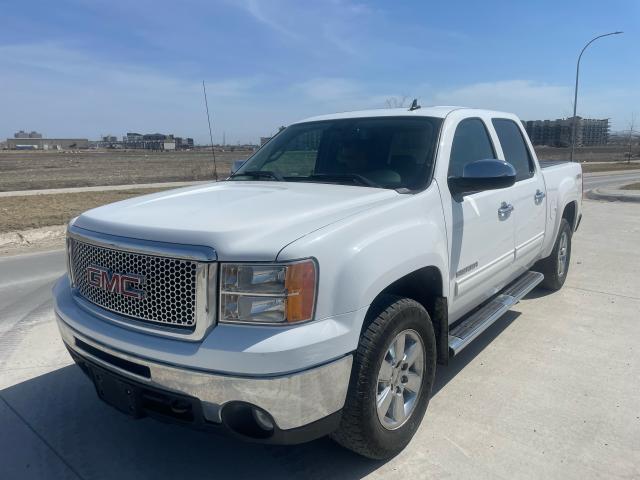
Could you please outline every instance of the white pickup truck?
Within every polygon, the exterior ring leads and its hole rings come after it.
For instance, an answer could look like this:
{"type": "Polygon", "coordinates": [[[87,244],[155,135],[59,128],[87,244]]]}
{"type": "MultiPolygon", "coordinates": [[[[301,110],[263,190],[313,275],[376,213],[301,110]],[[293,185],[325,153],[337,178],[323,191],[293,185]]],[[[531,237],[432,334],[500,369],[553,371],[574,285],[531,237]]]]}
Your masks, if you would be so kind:
{"type": "Polygon", "coordinates": [[[287,127],[265,145],[225,181],[144,196],[93,209],[72,220],[68,228],[68,272],[53,288],[59,331],[72,356],[92,380],[101,400],[136,417],[149,416],[268,443],[299,443],[330,434],[340,444],[370,458],[387,459],[405,447],[415,433],[428,407],[437,363],[445,364],[538,284],[553,291],[562,287],[570,265],[571,239],[581,220],[582,173],[579,164],[565,163],[542,169],[519,119],[510,113],[453,107],[420,108],[415,102],[411,108],[364,111],[314,117],[287,127]]]}

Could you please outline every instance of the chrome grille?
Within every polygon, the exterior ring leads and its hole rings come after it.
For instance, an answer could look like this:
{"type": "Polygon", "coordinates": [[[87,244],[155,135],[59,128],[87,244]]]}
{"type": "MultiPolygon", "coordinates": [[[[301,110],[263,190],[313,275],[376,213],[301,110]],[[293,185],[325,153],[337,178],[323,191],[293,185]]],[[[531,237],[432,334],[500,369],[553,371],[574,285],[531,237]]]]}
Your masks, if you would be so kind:
{"type": "Polygon", "coordinates": [[[78,293],[88,301],[110,311],[132,318],[173,327],[195,328],[196,322],[197,262],[188,260],[141,254],[105,248],[70,238],[71,262],[74,285],[78,293]],[[145,278],[142,288],[144,296],[140,299],[128,297],[118,293],[102,289],[88,283],[87,268],[96,266],[116,273],[137,275],[145,278]]]}

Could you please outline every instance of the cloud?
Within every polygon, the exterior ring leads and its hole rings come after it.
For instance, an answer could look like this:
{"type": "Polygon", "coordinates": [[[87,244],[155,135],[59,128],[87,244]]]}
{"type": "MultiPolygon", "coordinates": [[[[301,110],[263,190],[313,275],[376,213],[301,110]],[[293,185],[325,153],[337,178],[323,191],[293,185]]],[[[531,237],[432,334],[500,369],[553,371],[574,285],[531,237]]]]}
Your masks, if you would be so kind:
{"type": "Polygon", "coordinates": [[[287,28],[272,18],[264,9],[264,3],[261,3],[257,0],[244,0],[237,3],[238,6],[246,11],[253,19],[290,39],[297,40],[301,38],[299,34],[287,28]]]}
{"type": "Polygon", "coordinates": [[[326,55],[327,48],[354,57],[361,53],[353,39],[359,30],[366,30],[367,23],[371,16],[378,11],[363,3],[346,0],[326,0],[313,3],[307,2],[274,1],[268,2],[261,2],[257,0],[243,0],[230,3],[242,10],[254,20],[280,35],[286,40],[294,40],[294,45],[306,49],[306,54],[321,57],[326,55]]]}
{"type": "MultiPolygon", "coordinates": [[[[0,88],[3,93],[1,103],[4,114],[0,116],[0,132],[8,135],[20,128],[37,129],[50,136],[83,136],[94,138],[106,133],[121,134],[130,130],[163,131],[205,139],[206,133],[201,81],[187,75],[181,76],[134,65],[109,62],[57,44],[41,43],[0,46],[0,88]]],[[[233,78],[205,78],[209,100],[216,122],[224,119],[226,115],[235,116],[231,108],[241,111],[243,106],[249,105],[266,80],[263,76],[233,78]]],[[[244,138],[242,130],[252,131],[251,127],[242,124],[229,119],[229,127],[234,129],[239,138],[244,138]]]]}
{"type": "MultiPolygon", "coordinates": [[[[19,129],[40,130],[46,135],[96,138],[100,135],[110,133],[120,135],[128,131],[159,131],[194,137],[196,141],[207,142],[208,135],[202,95],[201,70],[158,68],[120,61],[107,60],[60,43],[42,42],[32,44],[0,45],[0,134],[8,136],[19,129]]],[[[387,98],[396,97],[419,98],[421,104],[454,104],[514,112],[524,119],[554,118],[571,115],[573,87],[521,79],[473,83],[451,87],[411,83],[411,77],[393,78],[373,78],[367,75],[312,75],[316,71],[301,68],[294,76],[289,70],[249,76],[205,76],[216,141],[220,141],[224,130],[228,141],[255,141],[259,136],[268,134],[281,125],[316,114],[385,107],[387,98]]],[[[629,89],[585,89],[581,91],[578,112],[589,117],[614,117],[613,129],[623,129],[632,109],[631,105],[640,103],[640,92],[629,89]]]]}
{"type": "Polygon", "coordinates": [[[314,78],[294,86],[294,90],[299,90],[310,99],[316,101],[329,101],[333,102],[337,101],[352,100],[355,96],[360,96],[361,88],[360,84],[352,80],[341,78],[314,78]]]}
{"type": "Polygon", "coordinates": [[[525,80],[510,80],[506,81],[476,83],[452,89],[446,89],[435,92],[429,99],[431,103],[442,105],[456,105],[514,112],[522,118],[549,118],[549,116],[561,116],[570,114],[572,106],[572,89],[567,86],[543,84],[525,80]]]}
{"type": "MultiPolygon", "coordinates": [[[[573,109],[573,86],[565,85],[556,85],[525,80],[506,80],[504,81],[475,83],[454,88],[435,90],[421,98],[424,103],[443,105],[457,105],[513,112],[523,119],[551,119],[571,116],[573,109]]],[[[615,88],[594,88],[581,90],[578,102],[578,115],[594,118],[613,118],[612,129],[624,128],[625,119],[630,115],[629,105],[640,103],[640,91],[615,88]]]]}

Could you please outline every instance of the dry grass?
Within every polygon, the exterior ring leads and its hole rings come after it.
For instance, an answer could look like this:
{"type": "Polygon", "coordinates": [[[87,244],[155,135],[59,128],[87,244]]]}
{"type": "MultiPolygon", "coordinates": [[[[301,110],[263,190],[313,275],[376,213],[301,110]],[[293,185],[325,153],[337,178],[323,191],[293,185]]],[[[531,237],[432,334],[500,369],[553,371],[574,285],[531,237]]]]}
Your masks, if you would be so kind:
{"type": "Polygon", "coordinates": [[[629,184],[622,187],[620,188],[623,190],[640,190],[640,182],[637,183],[629,184]]]}
{"type": "MultiPolygon", "coordinates": [[[[85,151],[75,152],[0,151],[0,191],[8,191],[91,186],[122,185],[179,181],[208,180],[213,178],[213,164],[210,152],[194,151],[174,152],[124,151],[113,150],[101,151],[85,151]]],[[[220,178],[227,176],[234,160],[246,159],[252,153],[246,150],[235,152],[216,152],[218,171],[220,178]]]]}
{"type": "MultiPolygon", "coordinates": [[[[0,191],[26,190],[71,187],[118,185],[179,181],[206,180],[213,178],[213,164],[210,151],[163,152],[106,150],[100,151],[87,150],[78,152],[30,151],[0,151],[0,191]]],[[[593,171],[624,170],[628,168],[640,168],[638,162],[633,166],[627,166],[623,163],[626,147],[618,145],[609,145],[600,147],[588,147],[576,149],[576,161],[587,162],[583,167],[586,172],[593,171]],[[589,162],[607,162],[607,165],[593,164],[589,162]]],[[[234,151],[216,152],[219,176],[223,177],[227,175],[234,160],[246,159],[252,152],[246,151],[234,151]]],[[[568,160],[571,149],[547,147],[535,147],[539,160],[568,160]]]]}
{"type": "Polygon", "coordinates": [[[599,163],[595,164],[583,163],[582,166],[583,172],[587,173],[594,172],[622,171],[627,170],[640,170],[640,163],[605,163],[607,164],[599,163]]]}
{"type": "Polygon", "coordinates": [[[72,218],[89,209],[106,204],[133,197],[163,190],[164,189],[134,189],[130,190],[95,192],[86,192],[59,194],[38,195],[14,197],[0,197],[0,233],[26,229],[65,224],[72,218]]]}

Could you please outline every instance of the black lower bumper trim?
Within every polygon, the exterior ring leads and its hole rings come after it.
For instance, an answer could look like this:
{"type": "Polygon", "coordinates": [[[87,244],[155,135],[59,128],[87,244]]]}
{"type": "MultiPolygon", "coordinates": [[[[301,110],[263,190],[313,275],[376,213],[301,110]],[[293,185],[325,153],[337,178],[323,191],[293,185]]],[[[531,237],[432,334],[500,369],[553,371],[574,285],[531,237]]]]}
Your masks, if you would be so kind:
{"type": "Polygon", "coordinates": [[[93,382],[100,399],[120,411],[134,418],[150,417],[165,423],[171,423],[231,436],[251,442],[286,445],[305,443],[327,435],[338,428],[342,414],[341,410],[309,424],[293,429],[283,430],[276,427],[268,432],[263,431],[258,435],[249,435],[241,433],[243,430],[238,429],[235,414],[231,408],[223,407],[222,414],[223,423],[215,423],[205,419],[200,399],[152,387],[140,382],[126,378],[93,362],[67,346],[69,353],[82,370],[93,382]]]}

